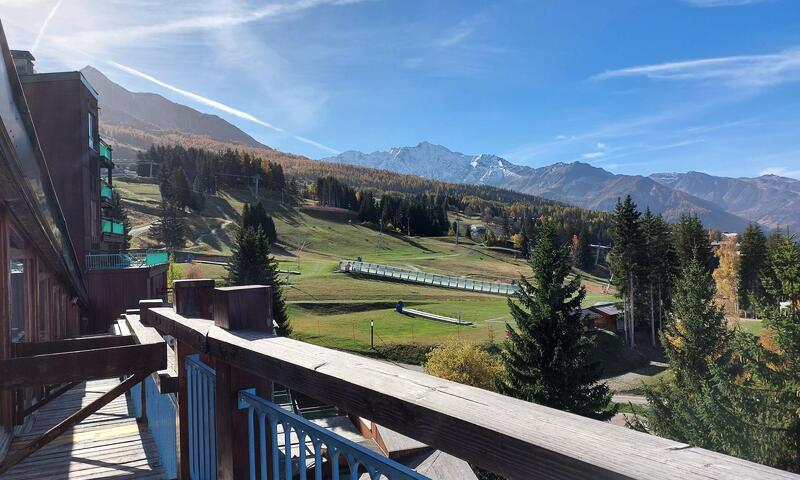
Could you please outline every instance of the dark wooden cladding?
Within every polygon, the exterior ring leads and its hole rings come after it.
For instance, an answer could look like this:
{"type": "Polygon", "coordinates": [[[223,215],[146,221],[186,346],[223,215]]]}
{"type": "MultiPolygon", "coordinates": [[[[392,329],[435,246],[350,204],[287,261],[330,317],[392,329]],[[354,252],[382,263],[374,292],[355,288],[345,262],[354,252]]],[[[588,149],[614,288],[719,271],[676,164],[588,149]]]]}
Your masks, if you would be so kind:
{"type": "Polygon", "coordinates": [[[0,385],[14,388],[45,385],[115,377],[140,373],[149,373],[166,368],[166,358],[163,344],[141,344],[70,352],[49,354],[8,359],[0,362],[0,385]]]}
{"type": "Polygon", "coordinates": [[[87,272],[88,287],[91,297],[91,322],[86,331],[91,332],[107,332],[112,322],[120,313],[128,309],[138,307],[140,299],[161,298],[166,291],[166,278],[167,264],[148,268],[137,268],[110,270],[100,270],[87,272]]]}
{"type": "Polygon", "coordinates": [[[173,283],[173,302],[176,313],[189,318],[213,319],[213,305],[214,279],[188,279],[186,280],[175,280],[173,283]]]}
{"type": "Polygon", "coordinates": [[[47,342],[25,343],[18,343],[12,344],[13,357],[24,357],[38,355],[102,348],[131,345],[135,343],[134,337],[128,336],[123,336],[109,335],[107,336],[97,336],[91,337],[60,340],[47,342]]]}
{"type": "Polygon", "coordinates": [[[185,319],[168,309],[153,309],[156,327],[172,332],[179,344],[183,338],[202,346],[205,353],[217,362],[284,385],[325,402],[330,402],[348,413],[366,418],[439,449],[511,479],[606,479],[629,478],[698,480],[703,479],[799,479],[797,475],[661,438],[600,422],[412,371],[378,361],[254,331],[226,331],[201,320],[185,319]],[[206,339],[198,344],[198,336],[206,339]]]}
{"type": "Polygon", "coordinates": [[[218,288],[214,290],[214,322],[216,326],[229,330],[251,330],[267,332],[272,332],[271,286],[255,285],[253,286],[243,286],[218,288]]]}

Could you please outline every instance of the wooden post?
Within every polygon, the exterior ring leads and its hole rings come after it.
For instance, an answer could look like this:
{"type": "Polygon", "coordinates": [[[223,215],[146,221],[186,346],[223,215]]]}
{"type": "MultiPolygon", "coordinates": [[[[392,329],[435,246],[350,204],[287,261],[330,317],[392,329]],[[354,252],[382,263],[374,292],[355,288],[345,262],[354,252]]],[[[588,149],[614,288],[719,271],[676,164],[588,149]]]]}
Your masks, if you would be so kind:
{"type": "Polygon", "coordinates": [[[184,317],[209,319],[213,319],[213,304],[211,300],[214,288],[214,279],[191,279],[189,280],[177,280],[173,281],[173,302],[175,312],[184,317]]]}
{"type": "MultiPolygon", "coordinates": [[[[223,480],[249,478],[248,435],[247,412],[238,408],[237,396],[239,391],[246,388],[256,388],[256,393],[263,398],[272,399],[272,384],[268,380],[254,376],[216,358],[216,387],[217,457],[218,479],[223,480]]],[[[238,287],[218,288],[214,290],[214,321],[216,326],[228,330],[245,330],[272,331],[271,296],[270,286],[246,286],[238,287]]],[[[271,455],[268,455],[270,465],[267,471],[271,471],[271,455]]],[[[271,452],[271,446],[268,440],[267,452],[271,452]]]]}
{"type": "MultiPolygon", "coordinates": [[[[0,208],[0,360],[11,358],[10,325],[11,319],[10,262],[10,223],[8,214],[4,208],[0,208]]],[[[13,426],[13,413],[12,390],[0,387],[0,435],[4,432],[11,434],[13,426]]]]}
{"type": "MultiPolygon", "coordinates": [[[[196,349],[186,343],[176,339],[176,347],[178,386],[177,398],[178,402],[178,444],[179,478],[186,480],[190,478],[189,436],[188,383],[186,371],[186,357],[198,353],[196,349]]],[[[212,300],[214,281],[209,279],[201,279],[199,280],[177,280],[173,282],[173,307],[176,312],[185,317],[212,319],[212,300]]]]}
{"type": "Polygon", "coordinates": [[[151,322],[149,321],[150,315],[152,315],[149,311],[150,308],[156,308],[164,306],[163,300],[159,299],[150,299],[146,300],[139,300],[139,317],[140,321],[143,325],[150,326],[151,322]]]}

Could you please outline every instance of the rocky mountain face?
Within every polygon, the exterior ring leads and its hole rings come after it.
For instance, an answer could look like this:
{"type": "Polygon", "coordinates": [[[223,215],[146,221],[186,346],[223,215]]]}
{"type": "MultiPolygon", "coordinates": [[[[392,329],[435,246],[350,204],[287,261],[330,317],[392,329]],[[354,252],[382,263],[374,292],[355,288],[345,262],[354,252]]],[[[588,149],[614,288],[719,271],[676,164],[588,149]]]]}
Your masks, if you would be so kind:
{"type": "Polygon", "coordinates": [[[703,199],[720,206],[730,212],[772,228],[785,227],[795,230],[800,226],[800,180],[772,175],[765,175],[754,178],[741,178],[719,177],[692,171],[685,173],[660,173],[651,175],[650,178],[665,186],[703,199]]]}
{"type": "Polygon", "coordinates": [[[149,148],[152,143],[153,136],[158,137],[181,135],[187,135],[208,143],[219,142],[253,148],[268,148],[237,127],[217,116],[200,112],[192,108],[173,102],[158,94],[132,92],[113,82],[97,69],[88,66],[80,70],[99,95],[101,129],[105,138],[109,137],[115,149],[115,156],[119,158],[135,158],[135,152],[149,148]]]}
{"type": "Polygon", "coordinates": [[[729,211],[713,200],[699,196],[648,177],[615,174],[582,162],[559,163],[539,168],[533,168],[516,165],[500,157],[488,154],[468,155],[451,151],[444,147],[425,142],[416,146],[394,148],[386,152],[365,153],[350,151],[323,160],[402,172],[448,182],[486,184],[544,197],[587,208],[609,211],[613,209],[617,199],[629,194],[642,209],[649,206],[652,210],[663,214],[669,219],[674,220],[684,213],[695,213],[710,227],[726,230],[740,231],[754,218],[729,211]]]}

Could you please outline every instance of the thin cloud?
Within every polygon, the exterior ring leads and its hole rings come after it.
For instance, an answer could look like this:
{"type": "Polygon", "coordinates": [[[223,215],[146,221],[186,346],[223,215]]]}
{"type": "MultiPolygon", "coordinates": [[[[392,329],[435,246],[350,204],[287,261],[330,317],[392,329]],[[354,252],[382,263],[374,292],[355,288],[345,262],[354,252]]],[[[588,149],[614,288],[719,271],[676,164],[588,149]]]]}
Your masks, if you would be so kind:
{"type": "Polygon", "coordinates": [[[700,7],[713,7],[734,6],[738,6],[749,5],[758,3],[762,3],[766,0],[683,0],[687,3],[693,6],[700,7]]]}
{"type": "Polygon", "coordinates": [[[199,15],[150,25],[139,25],[126,28],[120,27],[111,29],[80,32],[68,38],[94,42],[103,41],[125,44],[135,39],[167,34],[179,34],[187,32],[228,28],[292,14],[326,5],[338,6],[359,3],[367,0],[301,0],[291,3],[272,4],[255,10],[243,10],[230,14],[199,15]]]}
{"type": "Polygon", "coordinates": [[[37,34],[33,43],[30,50],[32,53],[37,50],[47,28],[50,22],[55,15],[59,8],[63,2],[63,0],[58,0],[46,17],[40,29],[37,34]]]}
{"type": "Polygon", "coordinates": [[[770,167],[760,171],[758,175],[774,175],[793,178],[800,179],[800,169],[793,169],[786,167],[770,167]]]}
{"type": "Polygon", "coordinates": [[[174,86],[160,80],[150,75],[128,66],[111,61],[106,61],[109,65],[120,70],[143,79],[202,104],[240,118],[260,125],[277,132],[287,134],[296,140],[334,154],[338,154],[342,152],[333,148],[307,138],[289,133],[285,130],[270,123],[262,120],[253,115],[220,102],[174,86]]]}
{"type": "Polygon", "coordinates": [[[592,77],[593,81],[627,77],[643,77],[658,80],[687,81],[716,81],[732,87],[763,87],[800,80],[800,48],[791,48],[777,53],[758,55],[748,55],[721,57],[638,66],[606,71],[592,77]]]}
{"type": "Polygon", "coordinates": [[[467,40],[472,35],[475,30],[475,25],[471,22],[469,23],[462,23],[456,27],[451,29],[444,35],[435,42],[435,45],[440,48],[447,48],[455,46],[467,40]]]}
{"type": "Polygon", "coordinates": [[[594,159],[603,157],[607,154],[606,153],[601,151],[596,151],[598,152],[592,152],[583,154],[581,158],[588,159],[594,159]]]}

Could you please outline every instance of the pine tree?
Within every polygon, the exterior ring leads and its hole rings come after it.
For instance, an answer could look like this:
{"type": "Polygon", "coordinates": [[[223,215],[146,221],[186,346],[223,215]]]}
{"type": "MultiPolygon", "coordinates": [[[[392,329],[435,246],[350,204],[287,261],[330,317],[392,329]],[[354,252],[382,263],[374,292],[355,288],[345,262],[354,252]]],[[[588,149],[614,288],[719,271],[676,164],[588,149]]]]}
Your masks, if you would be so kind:
{"type": "Polygon", "coordinates": [[[121,248],[122,251],[126,251],[130,249],[130,242],[132,238],[130,234],[131,226],[127,211],[127,210],[122,202],[121,197],[116,189],[112,189],[111,210],[111,217],[122,222],[124,234],[123,241],[121,248]]]}
{"type": "Polygon", "coordinates": [[[624,320],[626,343],[631,346],[635,346],[635,319],[638,290],[642,268],[643,249],[644,241],[641,225],[640,214],[629,194],[624,201],[618,200],[611,220],[610,234],[612,241],[612,248],[607,259],[617,288],[624,300],[624,320]]]}
{"type": "Polygon", "coordinates": [[[235,241],[232,247],[232,255],[226,267],[228,274],[227,278],[229,285],[235,286],[244,285],[271,285],[272,308],[273,320],[278,324],[278,335],[289,336],[292,332],[278,271],[277,263],[271,253],[271,248],[266,236],[260,226],[254,227],[242,227],[237,232],[235,241]]]}
{"type": "Polygon", "coordinates": [[[677,256],[682,269],[686,268],[692,259],[697,260],[710,273],[716,268],[717,262],[712,250],[709,235],[699,218],[695,214],[689,215],[682,215],[679,219],[674,228],[674,232],[677,256]]]}
{"type": "Polygon", "coordinates": [[[571,270],[568,247],[559,245],[554,226],[549,222],[538,228],[538,238],[529,263],[533,273],[533,284],[522,276],[516,301],[509,299],[509,306],[517,329],[507,325],[509,339],[503,347],[502,358],[507,373],[498,381],[498,391],[509,396],[597,419],[609,419],[617,408],[610,406],[611,394],[606,383],[600,383],[601,370],[598,364],[589,363],[588,356],[594,343],[583,331],[581,304],[585,296],[585,290],[580,284],[580,277],[567,278],[571,270]]]}
{"type": "Polygon", "coordinates": [[[751,223],[740,237],[740,254],[738,298],[740,308],[746,311],[751,309],[751,296],[759,297],[763,296],[763,288],[760,277],[765,264],[767,249],[767,239],[758,224],[751,223]]]}
{"type": "Polygon", "coordinates": [[[274,222],[271,216],[267,215],[266,211],[262,203],[258,202],[257,204],[245,204],[243,209],[242,220],[242,228],[255,228],[260,227],[264,233],[270,245],[274,245],[277,241],[278,236],[274,222]]]}
{"type": "Polygon", "coordinates": [[[723,366],[730,352],[731,333],[726,324],[723,311],[713,303],[715,293],[714,284],[705,266],[696,259],[690,258],[675,286],[673,305],[665,330],[660,337],[674,377],[669,383],[663,380],[655,386],[644,388],[650,407],[647,429],[656,434],[695,445],[706,446],[711,445],[713,433],[706,422],[708,405],[704,403],[706,387],[713,376],[713,366],[723,366]]]}
{"type": "Polygon", "coordinates": [[[150,228],[149,237],[163,244],[169,250],[173,250],[183,248],[186,242],[186,227],[182,212],[175,204],[162,200],[158,219],[157,223],[150,228]]]}
{"type": "Polygon", "coordinates": [[[800,247],[791,239],[776,247],[763,282],[767,290],[773,289],[772,298],[793,298],[788,307],[782,309],[778,303],[762,304],[759,309],[774,340],[774,347],[766,348],[753,335],[741,330],[732,331],[727,328],[722,310],[713,304],[714,288],[704,265],[692,258],[677,284],[669,327],[661,339],[675,377],[644,390],[650,404],[647,425],[639,423],[635,427],[679,441],[795,472],[800,471],[800,458],[797,454],[800,437],[800,352],[800,247]],[[783,278],[779,287],[770,279],[783,278]]]}

